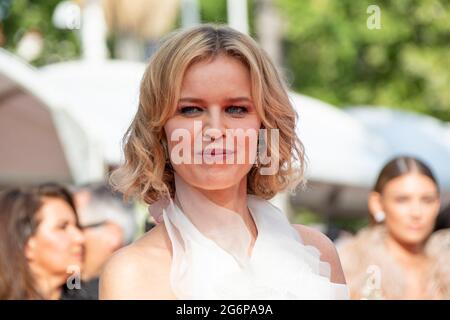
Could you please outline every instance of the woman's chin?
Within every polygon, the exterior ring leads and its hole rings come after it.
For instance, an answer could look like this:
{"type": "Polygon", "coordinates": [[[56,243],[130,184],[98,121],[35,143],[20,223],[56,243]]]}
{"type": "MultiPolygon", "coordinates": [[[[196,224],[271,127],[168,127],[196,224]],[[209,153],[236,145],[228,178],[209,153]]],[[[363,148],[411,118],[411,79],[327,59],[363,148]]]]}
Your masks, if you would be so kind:
{"type": "Polygon", "coordinates": [[[242,179],[248,173],[247,169],[240,166],[217,164],[211,165],[203,165],[191,167],[189,172],[182,172],[183,170],[178,173],[186,182],[198,188],[206,190],[220,190],[228,188],[240,183],[242,179]]]}
{"type": "Polygon", "coordinates": [[[426,234],[408,234],[401,238],[401,242],[405,245],[413,247],[420,245],[426,242],[427,236],[426,234]]]}

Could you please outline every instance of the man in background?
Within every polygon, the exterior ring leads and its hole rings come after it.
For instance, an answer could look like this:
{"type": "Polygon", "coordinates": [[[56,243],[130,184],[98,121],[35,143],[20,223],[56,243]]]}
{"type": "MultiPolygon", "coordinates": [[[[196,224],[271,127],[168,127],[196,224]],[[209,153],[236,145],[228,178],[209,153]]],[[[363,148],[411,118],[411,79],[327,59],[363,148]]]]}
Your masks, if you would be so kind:
{"type": "Polygon", "coordinates": [[[115,251],[133,241],[137,230],[136,213],[132,204],[124,202],[120,193],[114,193],[106,184],[91,184],[77,189],[74,193],[75,202],[79,216],[79,220],[85,236],[85,253],[83,270],[81,276],[82,280],[85,282],[86,290],[92,295],[98,297],[98,279],[102,271],[104,264],[115,251]]]}

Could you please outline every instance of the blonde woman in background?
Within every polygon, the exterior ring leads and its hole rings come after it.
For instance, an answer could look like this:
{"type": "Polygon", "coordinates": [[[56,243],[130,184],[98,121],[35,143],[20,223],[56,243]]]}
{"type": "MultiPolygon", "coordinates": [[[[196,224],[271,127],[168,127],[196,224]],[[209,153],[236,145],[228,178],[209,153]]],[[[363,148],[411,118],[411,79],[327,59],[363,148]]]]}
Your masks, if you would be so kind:
{"type": "Polygon", "coordinates": [[[354,238],[344,241],[338,245],[338,250],[349,287],[352,299],[450,299],[449,263],[450,243],[447,229],[437,236],[442,240],[433,239],[432,233],[440,207],[440,195],[437,181],[429,168],[420,160],[410,157],[398,157],[387,163],[381,171],[374,188],[369,197],[368,202],[372,224],[358,233],[354,238]]]}
{"type": "Polygon", "coordinates": [[[346,299],[348,294],[337,253],[331,241],[321,233],[300,225],[291,225],[283,212],[266,201],[278,192],[295,186],[302,180],[304,163],[303,146],[295,134],[296,114],[290,102],[284,85],[268,57],[250,37],[225,26],[202,25],[190,29],[178,31],[168,36],[151,59],[142,81],[139,108],[125,139],[125,164],[113,174],[112,180],[117,189],[129,196],[137,196],[151,205],[150,210],[154,216],[162,216],[163,221],[134,243],[115,254],[107,264],[100,281],[100,298],[107,299],[346,299]],[[242,141],[235,141],[234,133],[242,130],[257,134],[264,128],[279,132],[279,146],[270,139],[254,141],[248,136],[242,141]],[[181,133],[186,134],[182,140],[183,156],[194,161],[177,161],[181,133]],[[261,162],[257,152],[265,148],[272,159],[270,163],[261,162]],[[245,161],[236,163],[235,158],[227,156],[244,154],[245,161]],[[263,170],[273,166],[279,169],[270,174],[263,174],[263,170]],[[227,142],[230,137],[233,143],[230,147],[227,142]],[[298,161],[300,167],[293,166],[294,161],[298,161]]]}

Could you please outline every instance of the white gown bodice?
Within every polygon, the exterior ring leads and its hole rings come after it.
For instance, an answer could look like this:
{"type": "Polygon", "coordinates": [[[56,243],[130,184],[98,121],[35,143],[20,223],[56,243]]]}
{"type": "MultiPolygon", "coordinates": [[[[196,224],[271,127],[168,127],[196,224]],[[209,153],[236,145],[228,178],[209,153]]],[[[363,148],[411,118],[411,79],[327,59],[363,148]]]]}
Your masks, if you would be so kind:
{"type": "Polygon", "coordinates": [[[215,242],[199,231],[196,227],[177,205],[172,202],[163,209],[163,218],[172,244],[173,254],[170,279],[172,290],[179,299],[349,299],[347,286],[330,282],[330,269],[329,264],[320,260],[320,252],[314,247],[304,245],[298,233],[289,222],[286,216],[277,208],[267,201],[253,195],[248,195],[248,207],[258,230],[258,234],[251,253],[247,260],[240,262],[215,242]]]}

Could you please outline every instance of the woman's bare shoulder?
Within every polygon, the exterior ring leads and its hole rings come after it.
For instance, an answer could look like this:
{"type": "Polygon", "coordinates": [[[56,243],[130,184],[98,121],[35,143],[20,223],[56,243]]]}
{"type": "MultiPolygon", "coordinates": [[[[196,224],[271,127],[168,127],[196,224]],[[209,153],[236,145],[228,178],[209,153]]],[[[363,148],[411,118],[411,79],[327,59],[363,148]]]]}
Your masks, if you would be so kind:
{"type": "Polygon", "coordinates": [[[331,281],[334,283],[346,284],[345,278],[340,261],[337,251],[332,241],[324,234],[319,231],[309,227],[299,224],[293,224],[293,226],[297,231],[302,239],[305,245],[309,245],[314,247],[318,249],[321,253],[320,260],[330,263],[331,273],[331,281]]]}
{"type": "Polygon", "coordinates": [[[104,269],[100,278],[100,299],[170,299],[174,298],[170,288],[170,282],[171,246],[163,222],[153,228],[143,236],[131,244],[117,251],[108,261],[104,269]]]}

